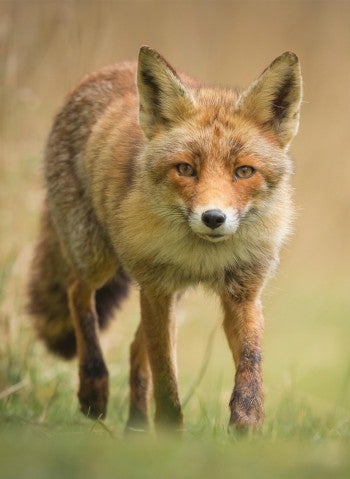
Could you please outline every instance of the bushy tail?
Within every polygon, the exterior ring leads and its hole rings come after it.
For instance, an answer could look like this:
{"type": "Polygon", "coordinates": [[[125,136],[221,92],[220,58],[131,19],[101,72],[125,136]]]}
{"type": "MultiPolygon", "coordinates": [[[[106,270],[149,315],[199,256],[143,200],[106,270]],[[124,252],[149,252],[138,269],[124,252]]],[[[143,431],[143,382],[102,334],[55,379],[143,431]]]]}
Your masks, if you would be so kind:
{"type": "Polygon", "coordinates": [[[120,307],[121,303],[128,295],[130,281],[123,271],[119,270],[116,275],[101,288],[96,291],[95,297],[96,309],[100,328],[105,329],[108,325],[115,309],[120,307]]]}
{"type": "MultiPolygon", "coordinates": [[[[39,337],[43,340],[50,351],[68,360],[76,355],[76,339],[68,305],[67,287],[70,273],[69,268],[63,256],[56,232],[48,214],[45,209],[41,223],[40,240],[36,246],[32,262],[28,287],[28,311],[33,317],[34,325],[39,337]]],[[[120,270],[113,278],[100,289],[96,291],[96,308],[100,327],[105,328],[109,322],[114,309],[119,306],[122,300],[126,297],[128,292],[129,278],[120,270]]]]}

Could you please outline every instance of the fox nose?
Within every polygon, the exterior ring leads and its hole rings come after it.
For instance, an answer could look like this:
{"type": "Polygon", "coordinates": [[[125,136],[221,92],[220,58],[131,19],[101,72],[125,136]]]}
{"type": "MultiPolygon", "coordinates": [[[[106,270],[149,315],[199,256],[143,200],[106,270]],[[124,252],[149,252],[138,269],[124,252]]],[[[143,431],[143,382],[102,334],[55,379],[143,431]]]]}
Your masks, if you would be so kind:
{"type": "Polygon", "coordinates": [[[218,209],[212,209],[204,212],[201,217],[204,224],[212,229],[218,228],[220,226],[225,222],[226,218],[226,216],[223,211],[222,211],[218,209]]]}

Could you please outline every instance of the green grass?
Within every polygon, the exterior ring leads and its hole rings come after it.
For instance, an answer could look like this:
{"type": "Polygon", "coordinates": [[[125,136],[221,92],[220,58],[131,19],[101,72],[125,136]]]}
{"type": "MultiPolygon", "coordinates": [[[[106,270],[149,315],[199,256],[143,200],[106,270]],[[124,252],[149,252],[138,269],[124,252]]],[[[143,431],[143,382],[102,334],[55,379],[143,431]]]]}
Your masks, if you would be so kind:
{"type": "Polygon", "coordinates": [[[210,477],[282,477],[291,478],[350,477],[350,367],[347,340],[350,332],[348,292],[340,283],[331,288],[326,283],[310,286],[280,279],[268,288],[266,299],[265,385],[266,393],[266,421],[260,433],[244,435],[227,433],[228,405],[234,374],[232,362],[220,325],[219,307],[215,298],[209,298],[202,291],[190,292],[179,306],[179,385],[184,404],[186,429],[181,438],[158,437],[153,433],[124,438],[124,427],[128,409],[127,368],[128,349],[139,315],[136,292],[132,296],[108,333],[102,338],[112,381],[108,416],[105,422],[91,421],[80,414],[76,397],[77,381],[76,364],[63,362],[49,355],[35,339],[23,307],[27,262],[12,257],[3,263],[0,273],[0,322],[1,332],[0,361],[0,452],[1,478],[111,477],[140,478],[172,477],[177,478],[210,477]]]}
{"type": "Polygon", "coordinates": [[[112,439],[97,434],[59,433],[54,436],[48,433],[43,438],[24,436],[18,442],[18,435],[6,435],[6,441],[2,441],[2,455],[1,459],[2,477],[14,479],[20,477],[31,479],[72,477],[81,478],[99,477],[104,478],[174,478],[191,479],[197,477],[215,477],[266,478],[276,477],[317,479],[333,477],[340,478],[349,477],[349,461],[347,448],[343,445],[328,441],[321,444],[308,444],[303,441],[268,441],[260,439],[222,442],[203,439],[184,438],[181,442],[169,439],[158,440],[145,438],[130,440],[112,439]],[[14,448],[12,441],[17,444],[14,448]]]}

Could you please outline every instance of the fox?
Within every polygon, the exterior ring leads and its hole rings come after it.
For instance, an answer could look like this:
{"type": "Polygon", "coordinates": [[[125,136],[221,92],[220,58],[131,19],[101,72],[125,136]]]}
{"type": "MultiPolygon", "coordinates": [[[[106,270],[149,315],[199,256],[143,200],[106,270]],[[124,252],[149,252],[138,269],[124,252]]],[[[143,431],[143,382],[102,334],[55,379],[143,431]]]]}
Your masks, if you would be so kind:
{"type": "Polygon", "coordinates": [[[223,327],[232,356],[233,391],[229,401],[229,431],[261,428],[264,418],[264,400],[262,355],[264,319],[261,296],[266,282],[276,270],[281,248],[289,233],[293,212],[291,177],[293,167],[289,147],[298,130],[302,95],[302,79],[298,56],[287,51],[275,59],[249,87],[243,90],[206,85],[186,74],[175,70],[159,52],[147,46],[141,46],[137,62],[125,62],[106,67],[85,77],[69,94],[54,120],[45,150],[44,169],[46,193],[40,221],[39,237],[35,247],[28,282],[29,309],[37,334],[51,352],[66,359],[78,357],[79,379],[78,397],[81,411],[90,418],[105,418],[109,393],[108,371],[98,337],[127,296],[131,284],[137,285],[140,298],[141,318],[130,348],[129,403],[126,430],[148,430],[151,424],[149,414],[151,395],[155,403],[154,425],[157,431],[168,429],[182,431],[184,426],[177,381],[176,346],[176,303],[187,288],[202,285],[219,296],[223,315],[223,327]]]}

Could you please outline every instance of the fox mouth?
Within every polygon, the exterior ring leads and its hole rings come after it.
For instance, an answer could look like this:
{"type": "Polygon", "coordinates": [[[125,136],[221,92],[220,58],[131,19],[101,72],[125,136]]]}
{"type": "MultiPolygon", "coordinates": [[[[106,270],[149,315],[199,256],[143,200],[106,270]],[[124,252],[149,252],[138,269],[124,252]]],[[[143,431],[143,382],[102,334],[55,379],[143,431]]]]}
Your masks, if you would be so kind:
{"type": "Polygon", "coordinates": [[[227,239],[230,235],[224,234],[213,233],[211,234],[199,234],[200,237],[208,241],[214,242],[216,243],[227,239]]]}

